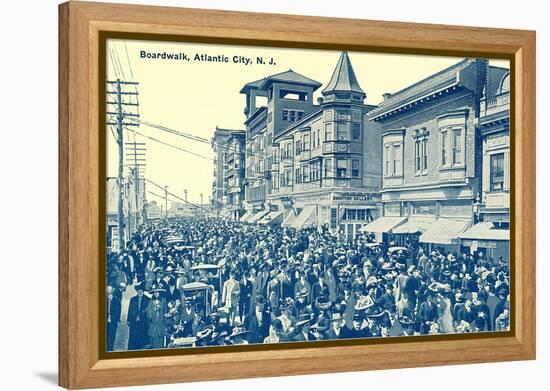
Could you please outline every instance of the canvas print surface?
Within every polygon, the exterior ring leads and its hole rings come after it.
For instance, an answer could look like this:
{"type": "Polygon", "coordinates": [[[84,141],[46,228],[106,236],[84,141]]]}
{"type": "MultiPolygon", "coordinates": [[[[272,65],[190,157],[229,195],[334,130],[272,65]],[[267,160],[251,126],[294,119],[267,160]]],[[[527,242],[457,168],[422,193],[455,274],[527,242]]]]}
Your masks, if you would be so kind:
{"type": "Polygon", "coordinates": [[[106,247],[105,348],[107,352],[317,341],[479,333],[510,330],[510,129],[510,74],[508,61],[499,60],[209,44],[108,39],[106,61],[106,247]]]}

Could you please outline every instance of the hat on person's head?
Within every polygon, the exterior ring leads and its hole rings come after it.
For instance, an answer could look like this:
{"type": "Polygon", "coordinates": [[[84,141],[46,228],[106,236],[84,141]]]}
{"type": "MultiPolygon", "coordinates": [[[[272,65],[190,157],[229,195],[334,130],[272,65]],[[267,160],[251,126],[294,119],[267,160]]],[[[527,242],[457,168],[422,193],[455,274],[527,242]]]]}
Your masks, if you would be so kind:
{"type": "Polygon", "coordinates": [[[296,323],[296,326],[301,326],[312,321],[311,316],[307,313],[305,313],[300,315],[296,323]]]}
{"type": "Polygon", "coordinates": [[[151,290],[149,291],[153,293],[156,292],[166,292],[166,290],[160,285],[153,285],[151,290]]]}
{"type": "Polygon", "coordinates": [[[139,281],[134,284],[134,289],[137,291],[144,291],[145,289],[145,283],[144,285],[143,281],[139,281]]]}
{"type": "Polygon", "coordinates": [[[153,272],[158,273],[162,273],[163,271],[164,270],[160,267],[155,267],[153,271],[153,272]]]}
{"type": "Polygon", "coordinates": [[[294,302],[294,301],[292,298],[288,297],[281,303],[280,308],[280,310],[285,310],[289,309],[293,306],[294,302]]]}
{"type": "Polygon", "coordinates": [[[297,292],[296,297],[297,298],[303,297],[307,297],[309,293],[307,289],[308,288],[302,288],[301,290],[297,292]]]}
{"type": "Polygon", "coordinates": [[[114,292],[114,288],[111,286],[107,286],[106,289],[106,293],[109,294],[113,294],[114,292]]]}
{"type": "Polygon", "coordinates": [[[377,305],[374,305],[370,307],[365,311],[365,315],[367,318],[376,319],[382,317],[385,313],[385,312],[381,307],[377,305]]]}
{"type": "Polygon", "coordinates": [[[352,320],[358,322],[363,320],[363,315],[361,313],[355,312],[357,313],[354,313],[352,320]]]}
{"type": "Polygon", "coordinates": [[[376,276],[370,276],[366,281],[366,286],[367,288],[371,286],[376,286],[378,283],[379,282],[376,276]]]}
{"type": "Polygon", "coordinates": [[[330,308],[332,303],[331,302],[328,297],[324,296],[318,296],[315,301],[315,305],[318,309],[322,310],[326,310],[330,308]]]}
{"type": "Polygon", "coordinates": [[[261,295],[257,295],[254,299],[254,304],[257,305],[265,305],[266,302],[264,297],[261,295]]]}
{"type": "Polygon", "coordinates": [[[409,317],[405,315],[402,316],[398,318],[398,320],[401,325],[407,327],[413,326],[415,325],[415,321],[409,317]]]}

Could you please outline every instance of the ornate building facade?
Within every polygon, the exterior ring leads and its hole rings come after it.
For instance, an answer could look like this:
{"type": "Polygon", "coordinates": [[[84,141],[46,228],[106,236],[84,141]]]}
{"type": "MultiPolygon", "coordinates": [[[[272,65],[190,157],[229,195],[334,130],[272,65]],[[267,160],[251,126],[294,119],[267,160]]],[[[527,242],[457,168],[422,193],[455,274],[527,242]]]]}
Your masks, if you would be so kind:
{"type": "Polygon", "coordinates": [[[480,147],[476,130],[476,120],[479,116],[479,103],[484,86],[487,69],[487,61],[478,59],[466,59],[393,94],[386,94],[380,106],[369,113],[369,119],[382,125],[383,163],[382,197],[383,207],[383,216],[366,228],[382,237],[387,234],[390,241],[403,245],[407,240],[456,249],[460,246],[459,234],[463,232],[471,225],[475,200],[481,189],[481,170],[480,147]]]}
{"type": "Polygon", "coordinates": [[[246,94],[247,132],[247,189],[246,196],[247,212],[242,221],[265,223],[278,223],[296,228],[312,225],[326,225],[333,231],[340,231],[352,238],[364,224],[377,217],[380,212],[379,194],[381,175],[381,143],[379,125],[368,120],[367,113],[375,107],[364,104],[366,95],[359,84],[347,53],[343,51],[329,82],[322,91],[317,103],[313,104],[313,93],[320,88],[321,84],[291,70],[247,84],[241,92],[246,94]],[[257,107],[254,100],[259,96],[268,97],[266,106],[257,107]]]}

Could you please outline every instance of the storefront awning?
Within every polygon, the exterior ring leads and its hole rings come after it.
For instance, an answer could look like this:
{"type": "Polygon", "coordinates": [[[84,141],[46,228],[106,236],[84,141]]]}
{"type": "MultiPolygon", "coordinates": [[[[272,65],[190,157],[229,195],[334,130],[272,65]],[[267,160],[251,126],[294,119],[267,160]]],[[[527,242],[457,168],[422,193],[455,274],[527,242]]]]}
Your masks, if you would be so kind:
{"type": "Polygon", "coordinates": [[[458,236],[470,226],[470,220],[459,220],[444,218],[440,218],[430,226],[426,232],[420,236],[419,241],[424,243],[445,244],[458,244],[458,236]]]}
{"type": "Polygon", "coordinates": [[[306,205],[301,212],[291,224],[292,227],[298,229],[305,228],[312,225],[316,223],[317,219],[317,207],[313,205],[306,205]]]}
{"type": "Polygon", "coordinates": [[[280,224],[284,227],[290,227],[297,216],[293,209],[291,209],[288,214],[284,219],[282,223],[280,224]]]}
{"type": "Polygon", "coordinates": [[[361,228],[359,232],[380,233],[389,233],[395,227],[403,223],[407,218],[405,217],[396,217],[384,216],[386,217],[381,217],[370,223],[361,228]]]}
{"type": "Polygon", "coordinates": [[[483,240],[491,240],[508,241],[510,237],[508,229],[500,229],[496,228],[492,222],[482,222],[473,226],[458,236],[462,239],[483,240]]]}
{"type": "Polygon", "coordinates": [[[415,234],[419,233],[421,234],[428,230],[431,225],[436,221],[436,217],[410,217],[405,223],[398,226],[393,229],[391,233],[398,234],[415,234]]]}
{"type": "Polygon", "coordinates": [[[281,211],[271,211],[268,213],[257,222],[260,224],[278,224],[282,222],[283,218],[283,212],[281,211]]]}
{"type": "Polygon", "coordinates": [[[253,215],[249,220],[248,218],[248,222],[252,223],[256,223],[264,216],[268,213],[269,213],[269,210],[261,210],[253,215]]]}
{"type": "Polygon", "coordinates": [[[248,222],[248,219],[252,217],[255,214],[252,211],[248,210],[239,220],[239,221],[244,222],[248,222]]]}

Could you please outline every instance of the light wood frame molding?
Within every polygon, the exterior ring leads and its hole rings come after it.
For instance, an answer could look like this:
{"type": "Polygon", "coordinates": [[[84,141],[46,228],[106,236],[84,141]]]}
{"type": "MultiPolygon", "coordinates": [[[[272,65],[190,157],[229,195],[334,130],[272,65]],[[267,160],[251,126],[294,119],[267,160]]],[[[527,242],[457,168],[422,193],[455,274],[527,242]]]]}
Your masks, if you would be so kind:
{"type": "Polygon", "coordinates": [[[70,2],[59,5],[59,326],[59,384],[69,389],[303,374],[535,359],[535,68],[535,32],[531,31],[283,15],[98,3],[70,2]],[[484,55],[511,59],[513,103],[510,120],[514,135],[512,175],[514,179],[513,224],[511,247],[514,279],[512,309],[515,319],[511,332],[503,337],[427,340],[421,337],[405,341],[397,337],[387,343],[247,351],[238,351],[132,358],[102,358],[99,349],[98,323],[101,311],[98,298],[102,294],[99,278],[100,242],[99,201],[101,157],[98,141],[99,121],[98,55],[100,31],[203,37],[213,40],[232,39],[241,43],[251,38],[273,46],[313,45],[320,47],[351,47],[357,50],[429,54],[484,55]]]}

